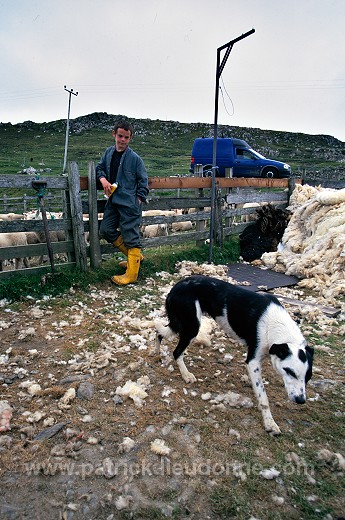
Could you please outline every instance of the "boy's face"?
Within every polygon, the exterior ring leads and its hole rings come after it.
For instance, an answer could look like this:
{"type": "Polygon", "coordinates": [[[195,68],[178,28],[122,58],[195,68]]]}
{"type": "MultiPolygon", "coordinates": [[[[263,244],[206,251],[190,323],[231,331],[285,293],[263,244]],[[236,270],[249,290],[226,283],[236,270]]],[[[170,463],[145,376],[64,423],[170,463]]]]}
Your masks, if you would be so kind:
{"type": "Polygon", "coordinates": [[[125,150],[128,146],[132,136],[130,131],[120,128],[118,128],[116,132],[113,129],[112,134],[115,139],[115,147],[118,152],[121,152],[125,150]]]}

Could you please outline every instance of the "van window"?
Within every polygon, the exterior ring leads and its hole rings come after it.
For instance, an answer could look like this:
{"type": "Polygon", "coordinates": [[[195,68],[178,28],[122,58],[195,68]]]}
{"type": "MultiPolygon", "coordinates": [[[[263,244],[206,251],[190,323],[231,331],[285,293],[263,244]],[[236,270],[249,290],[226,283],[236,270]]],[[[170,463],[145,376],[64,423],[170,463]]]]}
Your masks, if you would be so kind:
{"type": "Polygon", "coordinates": [[[236,151],[236,158],[241,160],[242,159],[250,160],[258,158],[250,151],[251,150],[237,148],[236,151]]]}

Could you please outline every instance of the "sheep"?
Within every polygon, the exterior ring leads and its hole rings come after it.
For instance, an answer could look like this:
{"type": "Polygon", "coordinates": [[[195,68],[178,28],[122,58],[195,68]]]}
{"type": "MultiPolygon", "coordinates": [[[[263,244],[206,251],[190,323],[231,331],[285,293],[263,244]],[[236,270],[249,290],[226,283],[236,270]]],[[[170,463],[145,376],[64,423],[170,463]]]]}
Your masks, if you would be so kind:
{"type": "Polygon", "coordinates": [[[0,214],[0,220],[3,221],[24,220],[24,215],[12,213],[7,213],[5,214],[0,214]]]}
{"type": "Polygon", "coordinates": [[[290,213],[285,210],[278,209],[269,204],[255,210],[258,217],[256,221],[249,224],[239,236],[240,240],[240,247],[241,255],[244,261],[252,261],[261,257],[263,253],[268,252],[276,251],[279,243],[288,224],[290,217],[290,213]]]}
{"type": "Polygon", "coordinates": [[[151,225],[148,225],[144,227],[143,232],[143,237],[146,238],[151,238],[161,236],[166,236],[168,235],[168,231],[167,224],[155,224],[151,225]]]}
{"type": "MultiPolygon", "coordinates": [[[[44,231],[33,231],[31,232],[25,232],[26,236],[28,245],[46,243],[46,237],[44,231]]],[[[55,231],[49,231],[50,242],[57,242],[65,240],[65,232],[62,230],[55,231]]],[[[38,261],[38,265],[42,264],[44,260],[44,256],[40,254],[38,261]]],[[[61,254],[61,258],[65,258],[65,254],[61,254]]],[[[57,256],[60,257],[60,255],[57,256]]]]}
{"type": "Polygon", "coordinates": [[[193,225],[191,221],[182,221],[180,222],[173,222],[171,225],[171,229],[173,232],[184,231],[188,231],[192,229],[193,227],[193,225]]]}
{"type": "MultiPolygon", "coordinates": [[[[0,233],[0,248],[6,248],[16,246],[27,245],[27,238],[25,232],[16,232],[12,233],[0,233]]],[[[25,267],[29,267],[29,263],[27,258],[15,258],[15,269],[21,269],[25,264],[25,267]]],[[[4,261],[0,259],[0,271],[3,271],[4,261]]]]}
{"type": "MultiPolygon", "coordinates": [[[[249,209],[253,208],[253,209],[257,210],[257,209],[266,205],[271,204],[271,206],[274,206],[274,203],[269,203],[265,201],[261,201],[263,202],[250,202],[242,204],[238,204],[237,206],[238,208],[249,209]]],[[[257,218],[257,212],[255,211],[256,212],[252,212],[241,215],[241,222],[251,222],[256,220],[257,218]]]]}
{"type": "MultiPolygon", "coordinates": [[[[24,216],[24,220],[41,220],[42,216],[41,212],[33,210],[26,212],[22,215],[24,216]]],[[[51,219],[62,219],[63,217],[63,213],[61,212],[47,212],[47,216],[48,220],[51,219]]]]}
{"type": "Polygon", "coordinates": [[[176,215],[176,211],[174,210],[147,210],[142,212],[142,216],[144,217],[159,216],[174,216],[176,215]]]}
{"type": "MultiPolygon", "coordinates": [[[[256,213],[248,213],[244,215],[241,215],[241,222],[248,222],[255,221],[257,217],[256,213]]],[[[250,203],[244,203],[242,206],[243,209],[253,208],[257,208],[256,209],[260,207],[260,203],[254,202],[250,203]]]]}
{"type": "Polygon", "coordinates": [[[187,208],[182,210],[182,214],[186,215],[189,214],[195,213],[199,210],[196,208],[187,208]]]}

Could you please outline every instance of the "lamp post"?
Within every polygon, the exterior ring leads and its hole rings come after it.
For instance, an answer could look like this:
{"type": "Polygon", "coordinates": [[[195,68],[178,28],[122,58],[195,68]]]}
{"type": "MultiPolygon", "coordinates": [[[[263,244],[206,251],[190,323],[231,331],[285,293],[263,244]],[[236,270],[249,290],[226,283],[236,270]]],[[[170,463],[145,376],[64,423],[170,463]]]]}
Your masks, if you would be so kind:
{"type": "Polygon", "coordinates": [[[78,96],[78,92],[74,92],[73,89],[68,90],[65,85],[63,89],[69,93],[69,95],[68,112],[66,130],[65,144],[64,159],[63,168],[63,172],[64,174],[66,170],[67,158],[68,143],[69,129],[70,110],[71,100],[71,96],[72,94],[76,96],[78,96]]]}
{"type": "Polygon", "coordinates": [[[216,186],[215,182],[216,166],[217,141],[218,133],[218,112],[219,90],[219,81],[227,60],[229,56],[234,44],[239,41],[254,33],[256,29],[251,29],[251,30],[222,46],[217,49],[216,79],[215,92],[214,128],[213,152],[212,173],[211,205],[210,235],[209,256],[209,263],[212,263],[212,251],[214,235],[214,224],[216,217],[216,208],[215,204],[216,198],[216,186]],[[221,62],[221,51],[227,49],[221,62]]]}

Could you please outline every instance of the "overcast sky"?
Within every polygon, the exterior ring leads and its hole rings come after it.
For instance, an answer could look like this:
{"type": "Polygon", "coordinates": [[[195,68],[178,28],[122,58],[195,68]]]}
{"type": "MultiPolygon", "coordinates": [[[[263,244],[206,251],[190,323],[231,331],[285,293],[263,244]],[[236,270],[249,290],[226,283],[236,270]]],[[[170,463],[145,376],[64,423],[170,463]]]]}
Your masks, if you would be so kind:
{"type": "Polygon", "coordinates": [[[221,77],[218,122],[222,124],[317,134],[329,134],[345,142],[345,0],[81,0],[0,0],[0,122],[18,123],[27,120],[39,122],[67,119],[68,95],[63,85],[80,93],[71,99],[71,119],[97,111],[125,115],[129,117],[195,122],[214,123],[215,79],[217,48],[254,28],[256,32],[233,46],[221,77]]]}

